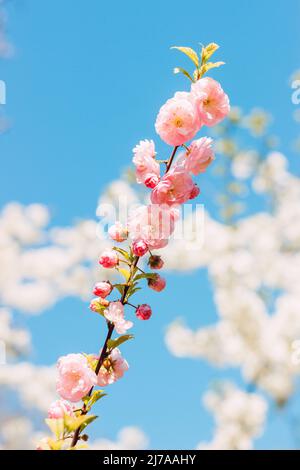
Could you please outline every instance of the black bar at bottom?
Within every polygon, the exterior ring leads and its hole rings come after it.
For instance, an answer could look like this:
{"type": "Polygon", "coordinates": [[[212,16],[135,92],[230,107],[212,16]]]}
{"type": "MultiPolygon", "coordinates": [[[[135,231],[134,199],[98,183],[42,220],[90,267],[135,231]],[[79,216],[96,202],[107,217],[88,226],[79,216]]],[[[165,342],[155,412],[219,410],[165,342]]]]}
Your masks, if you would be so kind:
{"type": "Polygon", "coordinates": [[[204,451],[186,450],[182,451],[170,450],[131,451],[125,450],[111,451],[107,450],[99,451],[93,451],[84,450],[80,451],[2,451],[1,457],[5,459],[10,463],[18,462],[22,465],[31,463],[39,465],[48,462],[55,462],[67,465],[69,464],[85,468],[89,465],[94,465],[96,470],[98,464],[103,469],[110,467],[114,467],[118,465],[124,468],[139,468],[145,465],[150,469],[162,466],[199,466],[205,469],[215,465],[232,465],[234,466],[246,464],[253,465],[259,464],[268,465],[274,463],[285,466],[299,464],[300,462],[300,451],[288,451],[281,450],[267,451],[204,451]]]}

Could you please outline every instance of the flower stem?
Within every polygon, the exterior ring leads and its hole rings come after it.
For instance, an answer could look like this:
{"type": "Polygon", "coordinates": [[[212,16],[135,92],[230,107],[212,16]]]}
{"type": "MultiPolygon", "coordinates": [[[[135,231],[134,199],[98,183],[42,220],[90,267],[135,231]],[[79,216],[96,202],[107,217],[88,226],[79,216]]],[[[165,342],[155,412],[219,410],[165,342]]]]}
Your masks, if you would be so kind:
{"type": "MultiPolygon", "coordinates": [[[[105,339],[103,347],[95,369],[95,374],[98,375],[102,365],[107,355],[108,345],[108,341],[110,340],[114,330],[114,324],[110,322],[107,322],[107,329],[108,327],[107,335],[105,339]]],[[[120,302],[124,305],[129,302],[126,302],[126,297],[133,277],[136,271],[136,268],[141,271],[141,269],[137,267],[140,257],[136,256],[130,266],[130,274],[126,285],[123,292],[120,302]]],[[[167,161],[165,173],[169,171],[172,165],[174,158],[179,146],[175,146],[170,157],[167,161]]],[[[80,438],[80,433],[81,427],[78,427],[74,432],[71,444],[71,448],[75,447],[77,443],[80,438]]],[[[87,408],[85,403],[80,410],[80,414],[83,415],[87,414],[87,408]]],[[[94,388],[93,386],[89,391],[88,396],[91,396],[94,388]]]]}
{"type": "Polygon", "coordinates": [[[179,147],[180,146],[175,146],[171,155],[169,159],[167,164],[165,173],[167,173],[170,169],[173,162],[173,160],[177,151],[179,147]]]}
{"type": "MultiPolygon", "coordinates": [[[[110,339],[114,330],[114,324],[110,322],[107,322],[108,332],[99,358],[95,369],[95,373],[97,376],[106,357],[108,346],[108,342],[110,339]]],[[[124,306],[125,304],[126,296],[130,286],[130,283],[135,272],[135,267],[136,269],[139,259],[137,255],[133,261],[130,268],[130,275],[127,284],[124,288],[124,291],[120,301],[124,306]]],[[[71,447],[75,447],[80,437],[80,426],[75,431],[72,440],[71,447]]],[[[86,406],[84,404],[81,409],[81,415],[85,415],[87,412],[86,406]]],[[[94,387],[92,387],[87,395],[90,396],[92,394],[94,387]]]]}

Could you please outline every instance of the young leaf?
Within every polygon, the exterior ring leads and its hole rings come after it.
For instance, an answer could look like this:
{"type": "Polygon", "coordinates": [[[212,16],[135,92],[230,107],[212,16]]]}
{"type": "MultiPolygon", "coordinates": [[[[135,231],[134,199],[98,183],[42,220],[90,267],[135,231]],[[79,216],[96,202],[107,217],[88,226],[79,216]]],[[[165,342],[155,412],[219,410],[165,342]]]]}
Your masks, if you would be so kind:
{"type": "Polygon", "coordinates": [[[201,70],[201,76],[205,74],[208,70],[219,67],[225,64],[224,62],[220,62],[212,63],[214,62],[209,62],[202,66],[200,70],[201,70]]]}
{"type": "Polygon", "coordinates": [[[114,284],[114,287],[117,288],[117,289],[122,296],[124,292],[124,287],[126,287],[122,284],[114,284]]]}
{"type": "Polygon", "coordinates": [[[130,276],[130,271],[126,269],[122,268],[118,268],[118,271],[121,272],[119,273],[123,275],[126,281],[128,281],[128,280],[130,276]]]}
{"type": "Polygon", "coordinates": [[[202,47],[202,51],[201,56],[202,64],[206,63],[214,53],[215,51],[219,49],[219,46],[215,43],[211,43],[206,46],[207,47],[202,47]]]}
{"type": "Polygon", "coordinates": [[[127,294],[126,298],[127,300],[138,291],[141,290],[141,287],[139,287],[131,286],[128,291],[127,294]]]}
{"type": "Polygon", "coordinates": [[[113,247],[113,251],[114,250],[121,254],[125,259],[130,260],[130,254],[125,250],[118,247],[113,247]]]}
{"type": "Polygon", "coordinates": [[[193,82],[193,80],[190,74],[184,69],[180,67],[175,67],[173,71],[175,75],[176,74],[181,73],[187,77],[187,78],[193,82]]]}
{"type": "Polygon", "coordinates": [[[75,431],[79,427],[83,429],[91,422],[95,420],[98,417],[94,415],[87,416],[83,415],[74,418],[70,416],[66,415],[65,414],[64,420],[65,426],[69,432],[71,432],[75,431]]]}
{"type": "Polygon", "coordinates": [[[64,419],[53,419],[47,418],[49,419],[45,419],[45,421],[47,425],[50,429],[52,433],[53,433],[57,440],[61,437],[63,436],[64,430],[64,419]]]}
{"type": "Polygon", "coordinates": [[[197,54],[192,48],[186,47],[182,47],[174,46],[170,49],[176,49],[180,51],[189,57],[195,65],[197,67],[199,67],[199,59],[197,54]]]}
{"type": "Polygon", "coordinates": [[[85,419],[81,425],[81,427],[80,432],[81,432],[90,424],[99,417],[95,415],[88,415],[90,416],[86,416],[85,419]]]}
{"type": "Polygon", "coordinates": [[[102,398],[107,395],[103,390],[94,390],[91,396],[86,396],[82,398],[82,400],[86,407],[87,411],[89,411],[96,402],[102,398]]]}
{"type": "Polygon", "coordinates": [[[156,273],[143,273],[136,275],[134,279],[134,281],[136,281],[142,279],[154,279],[158,276],[157,275],[156,273]]]}
{"type": "Polygon", "coordinates": [[[123,335],[115,339],[112,339],[108,340],[107,345],[110,350],[111,350],[119,346],[125,342],[129,340],[134,338],[134,336],[132,335],[123,335]]]}

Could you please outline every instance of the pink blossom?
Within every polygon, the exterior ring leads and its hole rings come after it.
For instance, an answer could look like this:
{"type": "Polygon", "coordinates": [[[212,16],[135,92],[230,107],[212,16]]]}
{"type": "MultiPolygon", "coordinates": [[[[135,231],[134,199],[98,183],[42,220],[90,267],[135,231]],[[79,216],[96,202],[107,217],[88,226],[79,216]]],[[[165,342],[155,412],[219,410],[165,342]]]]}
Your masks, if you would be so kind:
{"type": "Polygon", "coordinates": [[[123,334],[129,329],[133,326],[133,322],[125,320],[124,315],[124,308],[123,304],[119,301],[115,301],[117,302],[111,302],[108,308],[109,309],[104,310],[104,315],[107,320],[114,324],[116,330],[118,334],[123,334]]]}
{"type": "Polygon", "coordinates": [[[111,250],[107,250],[103,252],[99,259],[99,264],[101,265],[105,268],[111,268],[115,267],[118,263],[119,262],[117,254],[113,251],[111,250]]]}
{"type": "Polygon", "coordinates": [[[207,137],[203,137],[193,141],[189,147],[188,151],[183,158],[184,158],[184,166],[188,172],[189,171],[195,175],[205,172],[208,165],[215,159],[212,147],[212,139],[207,137]]]}
{"type": "Polygon", "coordinates": [[[154,204],[161,204],[174,205],[182,204],[188,200],[193,189],[194,185],[193,181],[189,173],[184,169],[176,168],[165,174],[165,175],[158,184],[153,190],[151,196],[151,202],[154,204]]]}
{"type": "Polygon", "coordinates": [[[151,255],[149,259],[148,264],[151,269],[155,269],[157,270],[161,269],[164,265],[164,261],[162,260],[161,256],[157,255],[151,255]]]}
{"type": "Polygon", "coordinates": [[[118,242],[122,242],[127,239],[128,235],[128,231],[118,220],[114,225],[109,228],[108,233],[110,237],[114,240],[118,242]]]}
{"type": "Polygon", "coordinates": [[[146,243],[142,240],[136,240],[138,241],[134,241],[132,245],[132,250],[135,255],[141,257],[145,255],[148,251],[148,247],[146,243]]]}
{"type": "Polygon", "coordinates": [[[213,126],[217,124],[225,118],[229,112],[230,108],[229,99],[218,82],[208,76],[200,79],[191,85],[191,94],[196,104],[199,120],[208,126],[213,126]]]}
{"type": "Polygon", "coordinates": [[[94,371],[90,368],[86,357],[81,354],[69,354],[58,359],[58,378],[56,387],[57,391],[61,397],[72,402],[77,402],[88,393],[91,388],[97,383],[97,377],[94,371]]]}
{"type": "Polygon", "coordinates": [[[103,281],[95,284],[93,291],[93,294],[96,296],[100,297],[105,298],[110,294],[113,289],[113,288],[112,284],[108,281],[103,281]]]}
{"type": "Polygon", "coordinates": [[[120,378],[123,377],[124,373],[128,370],[129,366],[126,360],[123,358],[119,349],[115,347],[110,354],[104,361],[100,369],[98,376],[98,385],[101,387],[111,384],[115,382],[120,378]]]}
{"type": "Polygon", "coordinates": [[[48,410],[48,417],[51,419],[57,419],[64,418],[65,415],[72,416],[74,416],[74,412],[73,407],[68,401],[64,400],[55,400],[50,406],[48,410]]]}
{"type": "Polygon", "coordinates": [[[143,240],[147,245],[149,249],[158,249],[164,247],[168,244],[168,240],[173,232],[175,227],[175,223],[179,216],[178,210],[169,206],[151,205],[146,206],[140,206],[130,213],[128,222],[128,226],[131,238],[135,241],[138,240],[143,240]]]}
{"type": "Polygon", "coordinates": [[[178,146],[183,144],[195,136],[201,126],[195,106],[195,104],[190,94],[186,92],[176,92],[174,97],[168,100],[161,108],[157,117],[155,125],[156,131],[160,136],[163,141],[170,145],[178,146]]]}
{"type": "Polygon", "coordinates": [[[166,280],[157,274],[154,278],[148,280],[148,286],[152,289],[158,292],[161,292],[166,286],[166,280]]]}
{"type": "Polygon", "coordinates": [[[156,183],[159,181],[160,173],[160,168],[159,164],[155,159],[156,152],[155,151],[154,142],[147,140],[142,140],[133,150],[134,155],[133,162],[136,167],[136,179],[138,183],[143,183],[147,185],[156,183]]]}
{"type": "Polygon", "coordinates": [[[138,307],[136,310],[136,316],[141,320],[147,320],[151,317],[152,313],[151,307],[150,306],[146,304],[143,304],[139,306],[138,307]]]}

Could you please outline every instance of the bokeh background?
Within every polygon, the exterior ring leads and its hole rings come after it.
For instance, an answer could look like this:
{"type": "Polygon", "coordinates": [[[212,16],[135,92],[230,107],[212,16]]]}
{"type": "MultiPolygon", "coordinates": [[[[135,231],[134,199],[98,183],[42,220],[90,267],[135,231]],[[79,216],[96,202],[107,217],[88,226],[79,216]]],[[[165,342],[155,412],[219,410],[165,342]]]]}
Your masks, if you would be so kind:
{"type": "Polygon", "coordinates": [[[124,345],[123,352],[131,367],[125,378],[110,388],[109,395],[97,406],[100,419],[90,427],[95,447],[186,449],[206,444],[218,448],[296,448],[300,447],[298,365],[293,355],[300,339],[299,243],[299,106],[293,104],[291,83],[300,67],[299,38],[300,1],[279,2],[216,0],[213,5],[203,1],[108,2],[71,0],[2,0],[0,27],[1,79],[7,84],[6,104],[1,106],[0,170],[0,337],[7,345],[7,365],[0,366],[1,400],[1,420],[0,441],[3,448],[28,448],[45,430],[43,419],[54,389],[56,357],[72,352],[96,352],[104,334],[102,321],[87,310],[93,280],[103,277],[96,260],[105,243],[96,237],[96,209],[98,200],[113,200],[121,192],[136,201],[141,192],[133,185],[129,168],[133,147],[141,138],[155,139],[160,156],[170,151],[155,135],[154,122],[159,108],[175,91],[189,89],[187,80],[172,73],[174,66],[189,66],[188,60],[169,46],[184,45],[196,48],[213,41],[221,46],[216,59],[227,63],[213,73],[230,97],[234,112],[216,134],[217,159],[211,170],[199,179],[207,219],[204,245],[171,243],[166,255],[168,288],[161,295],[146,290],[137,300],[147,299],[155,312],[150,322],[135,322],[135,340],[124,345]],[[206,330],[219,324],[217,333],[206,330]],[[229,288],[228,273],[233,270],[229,288]]]}

